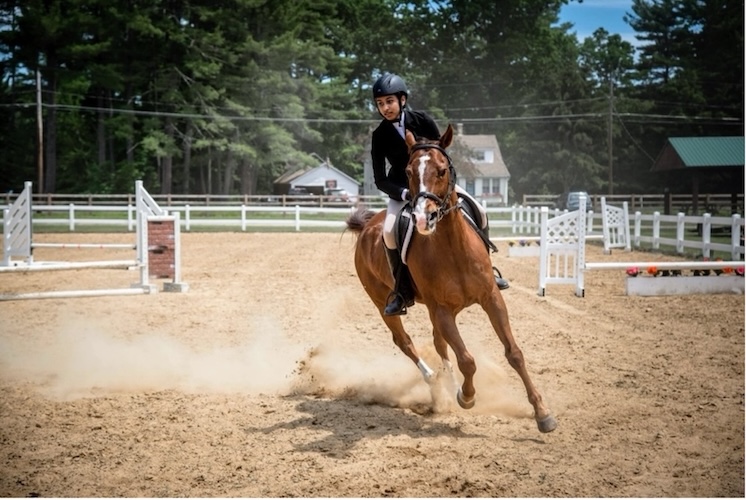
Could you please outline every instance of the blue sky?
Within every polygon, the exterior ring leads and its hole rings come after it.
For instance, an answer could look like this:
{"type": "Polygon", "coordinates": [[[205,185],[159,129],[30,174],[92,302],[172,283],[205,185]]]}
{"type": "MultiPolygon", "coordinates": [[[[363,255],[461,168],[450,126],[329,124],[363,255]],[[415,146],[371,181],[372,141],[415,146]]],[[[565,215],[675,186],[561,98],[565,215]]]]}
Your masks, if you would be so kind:
{"type": "Polygon", "coordinates": [[[583,0],[582,5],[575,0],[562,8],[560,12],[560,23],[569,22],[575,26],[569,32],[575,32],[580,43],[587,37],[591,36],[596,29],[602,27],[612,34],[618,34],[626,41],[636,46],[639,42],[634,37],[634,32],[630,26],[623,21],[623,16],[627,13],[632,13],[632,0],[583,0]]]}

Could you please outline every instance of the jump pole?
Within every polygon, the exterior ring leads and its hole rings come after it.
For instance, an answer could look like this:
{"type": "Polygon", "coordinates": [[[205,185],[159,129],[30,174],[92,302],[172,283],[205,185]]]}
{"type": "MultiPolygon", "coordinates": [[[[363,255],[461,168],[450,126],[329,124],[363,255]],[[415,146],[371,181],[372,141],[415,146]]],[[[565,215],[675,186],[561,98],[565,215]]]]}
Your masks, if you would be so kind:
{"type": "Polygon", "coordinates": [[[19,272],[32,272],[62,270],[91,269],[124,269],[139,268],[139,263],[134,260],[121,260],[117,261],[101,261],[79,262],[52,262],[36,263],[33,265],[19,264],[6,267],[0,267],[0,273],[19,272]]]}
{"type": "Polygon", "coordinates": [[[48,299],[61,298],[101,297],[106,296],[139,295],[151,293],[148,289],[140,288],[123,288],[121,289],[80,290],[60,291],[32,292],[13,294],[6,294],[0,295],[0,301],[17,300],[48,299]]]}
{"type": "Polygon", "coordinates": [[[94,243],[32,243],[32,248],[49,248],[72,249],[130,249],[134,250],[137,248],[135,244],[127,244],[105,243],[100,244],[94,243]]]}

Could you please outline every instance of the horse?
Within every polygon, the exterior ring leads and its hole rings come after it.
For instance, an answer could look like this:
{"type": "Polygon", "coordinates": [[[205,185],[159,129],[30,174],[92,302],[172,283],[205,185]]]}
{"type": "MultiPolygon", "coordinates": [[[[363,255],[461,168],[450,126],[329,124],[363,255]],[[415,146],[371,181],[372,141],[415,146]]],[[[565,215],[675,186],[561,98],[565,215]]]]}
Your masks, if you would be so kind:
{"type": "MultiPolygon", "coordinates": [[[[461,310],[478,303],[486,313],[493,328],[504,347],[504,353],[510,365],[519,375],[525,387],[539,431],[545,433],[553,431],[558,424],[530,378],[523,355],[512,334],[506,304],[495,282],[489,253],[485,249],[485,243],[460,213],[457,192],[455,193],[456,173],[447,150],[453,140],[453,128],[450,124],[438,141],[416,140],[408,130],[405,139],[409,149],[409,161],[406,169],[412,198],[409,204],[416,228],[409,244],[407,262],[415,289],[415,301],[426,306],[432,326],[433,344],[445,370],[455,380],[448,352],[448,346],[454,353],[464,381],[455,394],[457,402],[464,409],[471,409],[477,400],[473,377],[476,371],[475,360],[464,344],[455,320],[461,310]]],[[[356,234],[354,262],[358,278],[392,334],[395,345],[413,361],[432,390],[436,374],[419,355],[399,316],[385,316],[383,312],[394,283],[386,258],[382,235],[385,211],[375,212],[360,206],[346,218],[346,229],[356,234]]]]}

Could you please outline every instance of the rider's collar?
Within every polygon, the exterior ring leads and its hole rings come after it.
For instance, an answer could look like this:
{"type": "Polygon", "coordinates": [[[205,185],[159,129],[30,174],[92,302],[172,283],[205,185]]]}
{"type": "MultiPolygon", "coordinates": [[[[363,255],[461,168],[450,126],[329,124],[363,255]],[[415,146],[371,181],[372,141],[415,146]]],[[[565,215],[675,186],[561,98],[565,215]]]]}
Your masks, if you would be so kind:
{"type": "Polygon", "coordinates": [[[398,122],[392,122],[392,123],[399,134],[402,138],[405,138],[405,118],[403,110],[402,109],[398,122]]]}

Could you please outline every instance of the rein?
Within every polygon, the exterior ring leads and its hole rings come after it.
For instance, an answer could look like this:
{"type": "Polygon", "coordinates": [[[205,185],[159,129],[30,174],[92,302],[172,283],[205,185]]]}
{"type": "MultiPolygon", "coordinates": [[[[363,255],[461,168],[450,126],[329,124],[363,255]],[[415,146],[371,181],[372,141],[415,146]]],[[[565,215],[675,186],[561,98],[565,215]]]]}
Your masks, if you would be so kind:
{"type": "Polygon", "coordinates": [[[449,207],[446,205],[448,204],[456,184],[456,173],[450,156],[444,148],[436,144],[432,144],[425,143],[412,145],[411,152],[427,149],[436,149],[447,158],[449,171],[449,187],[443,199],[431,192],[427,191],[420,191],[411,199],[410,206],[414,207],[417,201],[421,198],[429,199],[433,201],[437,204],[437,210],[433,214],[438,222],[450,212],[458,208],[458,204],[454,204],[449,207]]]}

